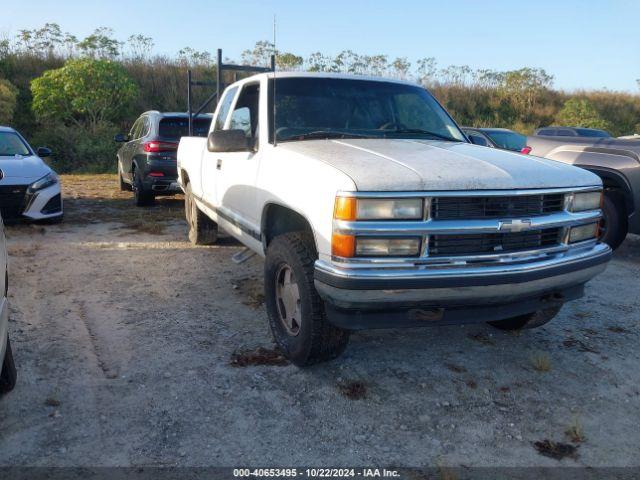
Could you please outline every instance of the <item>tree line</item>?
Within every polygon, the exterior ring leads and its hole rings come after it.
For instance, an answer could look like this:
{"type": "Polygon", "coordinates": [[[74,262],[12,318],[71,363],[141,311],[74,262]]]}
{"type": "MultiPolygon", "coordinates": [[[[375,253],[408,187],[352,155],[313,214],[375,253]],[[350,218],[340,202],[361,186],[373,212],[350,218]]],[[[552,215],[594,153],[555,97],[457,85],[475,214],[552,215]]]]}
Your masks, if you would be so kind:
{"type": "MultiPolygon", "coordinates": [[[[0,124],[10,124],[24,132],[34,144],[51,146],[57,153],[53,166],[61,171],[110,171],[114,169],[116,145],[111,140],[114,133],[126,129],[140,112],[148,110],[186,111],[186,69],[192,69],[197,79],[214,81],[216,77],[215,59],[211,53],[184,47],[172,55],[153,54],[154,43],[152,38],[137,34],[118,41],[110,28],[100,27],[83,39],[64,31],[56,23],[48,23],[40,28],[19,31],[14,37],[0,39],[0,124]]],[[[605,90],[565,92],[553,88],[553,76],[542,69],[529,67],[508,71],[474,69],[464,65],[439,66],[435,57],[425,57],[412,62],[403,57],[393,58],[383,54],[366,55],[345,49],[336,55],[315,52],[306,57],[284,51],[277,51],[277,68],[284,70],[325,71],[380,76],[411,80],[428,88],[461,125],[504,127],[527,133],[538,127],[554,124],[604,128],[616,135],[640,132],[640,95],[605,90]]],[[[268,66],[275,47],[268,41],[259,41],[251,48],[243,51],[238,59],[225,58],[225,62],[268,66]]],[[[194,93],[196,103],[205,99],[210,92],[198,88],[194,93]]],[[[234,81],[230,75],[224,82],[234,81]]]]}

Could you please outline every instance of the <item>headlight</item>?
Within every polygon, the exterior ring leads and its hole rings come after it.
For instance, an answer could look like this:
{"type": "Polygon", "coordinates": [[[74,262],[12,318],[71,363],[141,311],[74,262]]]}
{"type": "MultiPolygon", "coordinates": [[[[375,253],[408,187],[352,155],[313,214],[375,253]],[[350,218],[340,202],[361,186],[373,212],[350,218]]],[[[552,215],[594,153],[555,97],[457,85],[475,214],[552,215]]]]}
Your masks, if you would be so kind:
{"type": "Polygon", "coordinates": [[[602,191],[591,191],[593,192],[574,193],[570,202],[568,210],[571,212],[578,212],[601,209],[602,191]]]}
{"type": "Polygon", "coordinates": [[[349,197],[337,197],[335,205],[334,218],[341,220],[419,220],[423,218],[423,201],[421,198],[379,199],[369,199],[349,197]]]}
{"type": "Polygon", "coordinates": [[[420,251],[420,238],[378,238],[356,237],[356,247],[355,251],[357,256],[396,256],[409,257],[418,256],[420,251]]]}
{"type": "Polygon", "coordinates": [[[582,225],[570,228],[569,239],[569,244],[578,242],[596,238],[598,234],[599,224],[597,223],[589,223],[591,224],[582,225]]]}
{"type": "Polygon", "coordinates": [[[43,189],[58,183],[58,176],[53,172],[51,172],[46,175],[30,185],[29,190],[33,192],[43,189]]]}

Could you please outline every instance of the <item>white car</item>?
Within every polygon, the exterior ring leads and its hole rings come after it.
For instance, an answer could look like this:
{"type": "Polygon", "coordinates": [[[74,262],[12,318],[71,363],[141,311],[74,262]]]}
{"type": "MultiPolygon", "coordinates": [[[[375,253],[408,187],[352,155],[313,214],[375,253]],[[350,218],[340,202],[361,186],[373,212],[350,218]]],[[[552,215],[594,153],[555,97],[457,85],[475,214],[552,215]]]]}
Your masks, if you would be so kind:
{"type": "Polygon", "coordinates": [[[0,268],[3,273],[0,277],[0,290],[2,294],[0,301],[0,395],[10,391],[14,388],[16,381],[16,370],[10,343],[8,336],[8,303],[7,296],[8,286],[7,257],[6,253],[4,229],[1,217],[0,218],[0,268]]]}
{"type": "Polygon", "coordinates": [[[471,144],[439,103],[425,89],[407,82],[329,74],[273,73],[256,75],[230,85],[219,101],[208,138],[182,137],[178,150],[178,175],[184,194],[190,241],[197,244],[215,243],[219,226],[265,259],[265,303],[273,336],[284,353],[298,366],[336,357],[346,347],[350,330],[486,322],[503,329],[535,328],[553,319],[565,302],[581,297],[585,283],[606,268],[612,249],[598,241],[602,182],[594,173],[558,162],[471,144]]]}
{"type": "Polygon", "coordinates": [[[14,129],[0,126],[0,212],[5,221],[12,221],[21,219],[58,221],[62,219],[63,211],[60,183],[56,173],[39,157],[46,157],[51,155],[51,150],[42,146],[34,151],[25,139],[14,129]]]}

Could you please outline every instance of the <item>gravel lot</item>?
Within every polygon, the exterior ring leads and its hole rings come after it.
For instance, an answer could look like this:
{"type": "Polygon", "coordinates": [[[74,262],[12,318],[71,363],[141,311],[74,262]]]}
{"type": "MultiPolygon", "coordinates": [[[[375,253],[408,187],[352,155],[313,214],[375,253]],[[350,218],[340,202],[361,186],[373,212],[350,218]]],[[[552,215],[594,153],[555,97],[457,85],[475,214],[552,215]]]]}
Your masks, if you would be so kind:
{"type": "Polygon", "coordinates": [[[606,272],[588,285],[586,298],[567,305],[557,319],[543,328],[513,336],[481,325],[355,333],[346,354],[338,360],[304,370],[288,365],[237,366],[234,353],[273,347],[262,302],[261,261],[254,259],[238,267],[229,258],[241,247],[229,238],[212,247],[191,247],[186,241],[186,227],[182,219],[182,198],[165,199],[149,210],[135,209],[128,193],[117,193],[113,176],[64,176],[66,217],[62,225],[20,225],[7,228],[10,269],[11,334],[20,380],[14,392],[0,400],[0,465],[77,466],[208,465],[298,466],[302,465],[491,466],[639,466],[640,346],[640,237],[629,237],[606,272]],[[576,451],[560,460],[542,455],[533,443],[546,440],[574,445],[576,451]]]}

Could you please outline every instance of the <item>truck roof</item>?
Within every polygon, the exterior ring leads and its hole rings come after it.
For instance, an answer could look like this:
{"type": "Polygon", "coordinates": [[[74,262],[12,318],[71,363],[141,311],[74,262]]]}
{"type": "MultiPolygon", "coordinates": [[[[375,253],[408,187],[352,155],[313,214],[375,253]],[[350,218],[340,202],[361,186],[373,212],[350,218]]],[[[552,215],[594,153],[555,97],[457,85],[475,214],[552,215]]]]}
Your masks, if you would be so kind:
{"type": "Polygon", "coordinates": [[[372,76],[340,73],[326,72],[295,72],[279,71],[277,72],[272,72],[256,74],[233,83],[230,85],[240,84],[264,78],[274,78],[278,79],[285,78],[332,78],[350,80],[359,80],[397,83],[414,86],[419,86],[417,83],[405,80],[391,78],[372,76]]]}
{"type": "Polygon", "coordinates": [[[1,126],[0,124],[0,131],[5,132],[16,132],[16,130],[10,127],[6,126],[1,126]]]}

